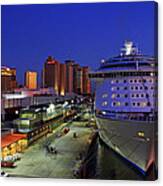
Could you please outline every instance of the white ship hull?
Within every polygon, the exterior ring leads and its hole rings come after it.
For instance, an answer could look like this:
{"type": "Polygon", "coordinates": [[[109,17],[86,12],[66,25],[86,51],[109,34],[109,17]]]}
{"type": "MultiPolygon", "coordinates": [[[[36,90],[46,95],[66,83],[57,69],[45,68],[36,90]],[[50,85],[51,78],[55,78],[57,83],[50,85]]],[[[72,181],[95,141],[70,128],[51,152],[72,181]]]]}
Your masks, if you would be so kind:
{"type": "Polygon", "coordinates": [[[154,139],[155,140],[156,139],[155,134],[155,126],[156,126],[154,122],[134,121],[121,121],[97,117],[97,126],[98,124],[100,138],[112,149],[116,152],[135,166],[140,171],[145,174],[148,170],[150,166],[154,163],[155,159],[155,152],[156,152],[154,139]]]}

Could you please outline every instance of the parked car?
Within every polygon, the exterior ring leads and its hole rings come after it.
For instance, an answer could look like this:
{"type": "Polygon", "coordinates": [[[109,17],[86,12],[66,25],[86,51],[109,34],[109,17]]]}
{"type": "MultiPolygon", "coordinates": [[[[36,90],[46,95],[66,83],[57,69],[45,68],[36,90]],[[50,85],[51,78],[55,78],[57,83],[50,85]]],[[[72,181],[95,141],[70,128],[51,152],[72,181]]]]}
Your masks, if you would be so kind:
{"type": "Polygon", "coordinates": [[[63,131],[64,133],[65,134],[66,134],[71,130],[67,127],[66,128],[65,127],[63,131]]]}
{"type": "Polygon", "coordinates": [[[10,161],[1,161],[1,167],[11,168],[15,168],[16,166],[16,164],[14,162],[10,161]]]}
{"type": "Polygon", "coordinates": [[[17,153],[13,155],[13,161],[16,161],[21,159],[21,154],[19,153],[17,153]]]}

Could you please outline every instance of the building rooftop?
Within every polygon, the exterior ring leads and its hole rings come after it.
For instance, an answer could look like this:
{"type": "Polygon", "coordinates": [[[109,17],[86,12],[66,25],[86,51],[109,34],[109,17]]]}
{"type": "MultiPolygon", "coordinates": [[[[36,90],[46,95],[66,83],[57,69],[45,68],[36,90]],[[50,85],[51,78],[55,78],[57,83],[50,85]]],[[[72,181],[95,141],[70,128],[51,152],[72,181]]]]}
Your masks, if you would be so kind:
{"type": "Polygon", "coordinates": [[[1,142],[1,148],[3,148],[11,144],[16,142],[21,139],[26,138],[26,134],[10,134],[12,133],[8,134],[2,137],[1,142]]]}

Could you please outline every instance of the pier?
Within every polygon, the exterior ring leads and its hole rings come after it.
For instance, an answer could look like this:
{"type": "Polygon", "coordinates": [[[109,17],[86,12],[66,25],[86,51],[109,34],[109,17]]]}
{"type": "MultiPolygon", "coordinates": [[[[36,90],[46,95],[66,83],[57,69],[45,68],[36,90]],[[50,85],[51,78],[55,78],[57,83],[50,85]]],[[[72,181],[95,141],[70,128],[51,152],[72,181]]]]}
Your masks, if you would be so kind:
{"type": "Polygon", "coordinates": [[[53,133],[43,137],[32,145],[28,147],[28,148],[22,155],[21,160],[16,162],[17,167],[11,169],[7,168],[3,168],[3,171],[7,172],[9,176],[23,177],[27,177],[60,178],[80,178],[80,171],[81,165],[84,160],[92,141],[96,131],[93,126],[89,126],[88,121],[71,121],[73,122],[64,123],[59,127],[53,131],[53,133]],[[69,129],[66,131],[65,133],[65,129],[69,129]],[[52,149],[49,151],[46,149],[52,149]]]}

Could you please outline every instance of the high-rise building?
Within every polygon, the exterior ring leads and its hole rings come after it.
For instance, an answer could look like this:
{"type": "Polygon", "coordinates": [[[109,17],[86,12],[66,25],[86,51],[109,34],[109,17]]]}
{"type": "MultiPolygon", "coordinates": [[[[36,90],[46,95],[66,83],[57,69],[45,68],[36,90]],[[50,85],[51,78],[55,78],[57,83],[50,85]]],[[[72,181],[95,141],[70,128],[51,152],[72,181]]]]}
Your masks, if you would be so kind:
{"type": "Polygon", "coordinates": [[[73,88],[73,92],[75,93],[79,92],[77,90],[77,82],[78,84],[77,79],[77,73],[79,66],[79,64],[75,64],[77,63],[73,64],[72,68],[73,66],[73,84],[72,82],[73,88]]]}
{"type": "Polygon", "coordinates": [[[66,80],[66,64],[60,64],[60,75],[59,90],[59,94],[63,96],[66,94],[66,83],[67,85],[66,80]]]}
{"type": "Polygon", "coordinates": [[[82,67],[83,75],[83,79],[82,77],[83,83],[82,82],[83,85],[83,94],[90,94],[91,92],[91,83],[89,77],[89,69],[86,65],[85,67],[82,67]]]}
{"type": "Polygon", "coordinates": [[[59,95],[59,91],[60,75],[60,63],[56,60],[52,58],[54,57],[49,56],[46,61],[44,65],[43,74],[43,87],[47,88],[52,87],[57,95],[58,93],[59,95]]]}
{"type": "Polygon", "coordinates": [[[73,72],[73,65],[76,63],[72,60],[67,60],[65,61],[66,67],[66,81],[67,79],[66,86],[66,91],[68,94],[72,94],[73,92],[73,83],[74,79],[73,72]]]}
{"type": "Polygon", "coordinates": [[[15,68],[11,68],[3,66],[1,68],[1,91],[3,92],[7,91],[11,91],[13,90],[17,87],[16,76],[16,70],[15,68]]]}
{"type": "Polygon", "coordinates": [[[25,73],[25,87],[29,89],[37,89],[37,72],[32,71],[28,71],[26,72],[25,73]]]}

